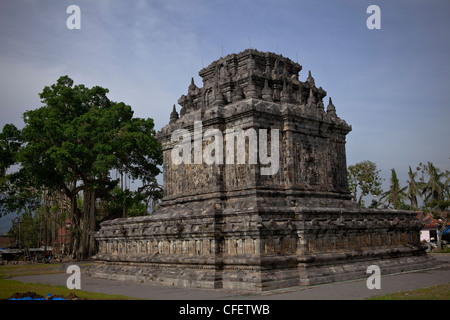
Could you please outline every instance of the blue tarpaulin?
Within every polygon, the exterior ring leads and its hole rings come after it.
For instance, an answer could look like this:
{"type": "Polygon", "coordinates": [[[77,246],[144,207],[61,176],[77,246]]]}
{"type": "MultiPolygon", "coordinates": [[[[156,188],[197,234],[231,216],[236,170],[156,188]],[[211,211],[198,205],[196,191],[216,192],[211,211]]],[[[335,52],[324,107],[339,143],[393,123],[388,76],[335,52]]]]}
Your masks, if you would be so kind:
{"type": "Polygon", "coordinates": [[[59,298],[54,298],[49,292],[47,295],[47,298],[34,298],[30,297],[16,298],[12,298],[8,300],[65,300],[67,299],[59,298]]]}

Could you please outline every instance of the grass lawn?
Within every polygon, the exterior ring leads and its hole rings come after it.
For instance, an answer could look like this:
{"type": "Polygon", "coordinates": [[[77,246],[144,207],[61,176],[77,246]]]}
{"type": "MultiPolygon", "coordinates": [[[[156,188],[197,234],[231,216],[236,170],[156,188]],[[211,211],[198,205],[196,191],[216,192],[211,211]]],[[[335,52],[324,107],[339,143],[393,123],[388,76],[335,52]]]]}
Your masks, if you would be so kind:
{"type": "Polygon", "coordinates": [[[450,283],[446,283],[448,284],[441,285],[425,288],[409,291],[402,292],[380,296],[369,299],[370,300],[450,300],[450,283]]]}
{"type": "Polygon", "coordinates": [[[51,263],[49,264],[36,264],[22,265],[0,266],[0,279],[5,279],[17,276],[23,276],[45,274],[49,274],[64,273],[63,267],[63,263],[51,263]]]}
{"type": "Polygon", "coordinates": [[[18,281],[12,280],[0,279],[0,300],[9,299],[13,294],[17,293],[34,292],[44,297],[49,293],[54,296],[63,296],[67,297],[72,292],[78,297],[82,299],[97,300],[135,300],[129,297],[118,295],[110,295],[99,293],[94,293],[85,291],[77,290],[71,290],[66,287],[62,286],[54,286],[43,284],[39,284],[23,283],[18,281]]]}
{"type": "Polygon", "coordinates": [[[98,293],[94,293],[80,290],[71,290],[64,286],[53,286],[45,284],[41,284],[23,283],[18,281],[7,279],[16,276],[21,276],[45,274],[65,273],[64,264],[60,263],[52,263],[50,264],[36,264],[24,265],[0,266],[0,300],[9,299],[13,294],[17,293],[34,292],[45,297],[49,293],[54,296],[68,296],[72,292],[78,297],[82,299],[97,300],[134,300],[134,298],[118,295],[110,295],[98,293]]]}

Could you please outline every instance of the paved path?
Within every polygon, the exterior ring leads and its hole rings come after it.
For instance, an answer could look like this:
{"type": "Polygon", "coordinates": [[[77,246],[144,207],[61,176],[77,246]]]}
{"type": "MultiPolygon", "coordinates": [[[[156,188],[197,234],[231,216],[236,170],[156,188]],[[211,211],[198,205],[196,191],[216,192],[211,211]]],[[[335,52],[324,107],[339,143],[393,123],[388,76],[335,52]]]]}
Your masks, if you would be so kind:
{"type": "MultiPolygon", "coordinates": [[[[380,295],[450,283],[450,254],[443,255],[433,255],[437,261],[436,267],[431,269],[381,276],[381,289],[369,290],[366,285],[367,278],[363,279],[306,287],[295,287],[258,293],[245,293],[219,289],[214,290],[181,288],[141,283],[116,281],[92,278],[81,273],[81,290],[111,294],[118,294],[141,299],[164,300],[265,300],[358,300],[380,295]]],[[[65,286],[69,275],[63,274],[27,276],[15,277],[14,280],[30,283],[39,283],[65,286]]]]}

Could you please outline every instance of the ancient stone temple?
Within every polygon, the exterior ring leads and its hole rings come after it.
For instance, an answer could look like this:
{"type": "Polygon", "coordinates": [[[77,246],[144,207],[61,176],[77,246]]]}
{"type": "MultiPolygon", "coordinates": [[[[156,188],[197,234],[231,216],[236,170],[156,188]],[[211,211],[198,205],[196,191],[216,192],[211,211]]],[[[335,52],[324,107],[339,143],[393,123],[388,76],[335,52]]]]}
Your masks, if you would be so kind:
{"type": "Polygon", "coordinates": [[[174,105],[169,124],[158,133],[164,152],[164,197],[159,210],[152,215],[103,222],[96,237],[100,247],[90,274],[97,277],[132,280],[179,286],[248,290],[253,291],[322,283],[367,277],[367,268],[372,265],[380,266],[382,274],[425,268],[431,263],[420,243],[419,232],[421,225],[412,211],[361,209],[351,199],[347,186],[345,140],[352,127],[339,118],[331,98],[324,104],[327,92],[316,84],[310,71],[304,82],[299,79],[300,65],[280,55],[249,49],[221,58],[199,72],[203,82],[200,87],[192,80],[185,94],[178,100],[181,110],[174,105]]]}

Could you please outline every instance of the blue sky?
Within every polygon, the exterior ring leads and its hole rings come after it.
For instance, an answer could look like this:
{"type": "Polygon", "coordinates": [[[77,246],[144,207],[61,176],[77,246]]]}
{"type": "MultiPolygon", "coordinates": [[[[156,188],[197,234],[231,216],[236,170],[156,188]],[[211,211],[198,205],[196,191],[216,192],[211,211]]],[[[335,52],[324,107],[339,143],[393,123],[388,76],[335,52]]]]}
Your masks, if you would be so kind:
{"type": "Polygon", "coordinates": [[[130,104],[138,117],[153,118],[158,130],[167,124],[172,107],[181,95],[186,93],[191,77],[201,86],[198,70],[224,55],[241,52],[250,46],[261,51],[277,52],[303,65],[299,78],[305,80],[310,69],[317,86],[322,86],[332,98],[338,115],[352,125],[353,130],[347,137],[347,161],[349,165],[364,160],[374,161],[388,183],[391,168],[395,168],[404,185],[409,164],[414,168],[420,162],[431,161],[442,170],[450,169],[450,105],[450,37],[449,0],[416,1],[412,0],[385,1],[343,0],[241,0],[237,1],[197,0],[128,0],[65,1],[59,0],[0,0],[0,126],[11,122],[22,128],[22,113],[41,105],[38,95],[46,85],[54,84],[61,75],[68,75],[77,83],[108,88],[110,99],[130,104]],[[70,30],[66,28],[67,7],[74,4],[81,8],[81,30],[70,30]],[[367,7],[374,4],[381,8],[381,30],[370,30],[366,27],[367,7]]]}

